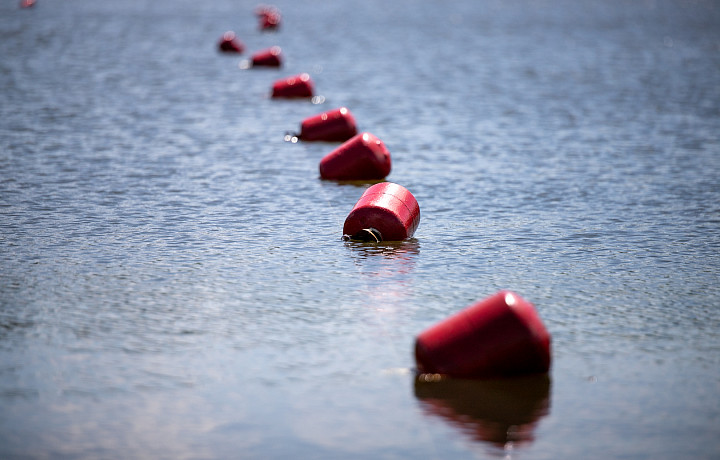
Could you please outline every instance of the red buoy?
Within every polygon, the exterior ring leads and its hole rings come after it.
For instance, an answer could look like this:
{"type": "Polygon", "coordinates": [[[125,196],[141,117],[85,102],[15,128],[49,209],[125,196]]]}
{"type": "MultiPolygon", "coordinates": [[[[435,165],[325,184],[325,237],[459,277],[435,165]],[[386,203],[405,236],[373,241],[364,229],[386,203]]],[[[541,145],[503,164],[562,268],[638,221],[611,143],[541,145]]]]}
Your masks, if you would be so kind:
{"type": "Polygon", "coordinates": [[[301,124],[301,133],[297,136],[300,140],[307,141],[317,141],[340,142],[348,140],[357,134],[356,122],[350,111],[345,106],[304,119],[301,124]]]}
{"type": "Polygon", "coordinates": [[[367,241],[399,241],[412,237],[420,221],[420,209],[415,197],[405,188],[397,184],[389,182],[374,184],[365,191],[346,218],[342,232],[349,238],[367,241]]]}
{"type": "Polygon", "coordinates": [[[270,14],[263,16],[260,20],[260,30],[274,30],[278,29],[281,21],[281,16],[278,14],[270,14]]]}
{"type": "Polygon", "coordinates": [[[297,75],[278,80],[273,84],[272,95],[273,98],[309,98],[313,96],[313,83],[310,77],[307,73],[297,75]]]}
{"type": "Polygon", "coordinates": [[[264,50],[259,51],[252,55],[251,61],[251,65],[254,67],[262,66],[269,67],[280,67],[282,63],[281,56],[281,48],[278,46],[274,46],[264,50]]]}
{"type": "Polygon", "coordinates": [[[424,331],[416,338],[415,353],[418,372],[444,374],[455,377],[499,377],[548,372],[550,365],[550,347],[551,339],[533,305],[511,291],[501,291],[466,308],[424,331]]]}
{"type": "Polygon", "coordinates": [[[348,140],[321,159],[319,166],[321,178],[329,180],[376,180],[385,178],[391,171],[391,158],[390,153],[382,141],[372,134],[365,132],[357,135],[348,140]]]}
{"type": "Polygon", "coordinates": [[[35,6],[36,0],[21,0],[20,3],[20,8],[29,8],[35,6]]]}
{"type": "Polygon", "coordinates": [[[242,53],[244,50],[244,46],[233,31],[228,31],[223,34],[218,44],[220,51],[230,53],[242,53]]]}
{"type": "Polygon", "coordinates": [[[280,12],[278,8],[273,6],[260,5],[256,8],[255,12],[258,17],[260,30],[274,30],[278,28],[280,24],[281,20],[281,16],[280,12]]]}

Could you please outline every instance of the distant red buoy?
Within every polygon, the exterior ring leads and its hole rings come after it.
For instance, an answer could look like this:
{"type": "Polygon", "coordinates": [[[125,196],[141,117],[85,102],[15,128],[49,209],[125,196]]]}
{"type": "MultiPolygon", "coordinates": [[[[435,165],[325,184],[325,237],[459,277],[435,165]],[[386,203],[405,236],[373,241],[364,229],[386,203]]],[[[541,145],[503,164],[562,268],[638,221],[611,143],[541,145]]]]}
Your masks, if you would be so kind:
{"type": "Polygon", "coordinates": [[[309,98],[313,96],[313,83],[307,72],[299,75],[293,76],[283,79],[277,81],[273,84],[272,95],[273,98],[309,98]]]}
{"type": "Polygon", "coordinates": [[[391,158],[390,153],[383,142],[371,133],[364,132],[357,135],[348,140],[320,160],[319,169],[321,178],[328,180],[376,180],[385,178],[391,171],[391,158]]]}
{"type": "Polygon", "coordinates": [[[20,8],[29,8],[35,6],[36,0],[21,0],[20,3],[20,8]]]}
{"type": "Polygon", "coordinates": [[[267,30],[274,30],[278,28],[280,24],[281,20],[281,15],[279,10],[277,7],[265,5],[260,5],[256,8],[255,12],[258,17],[260,30],[266,31],[267,30]]]}
{"type": "Polygon", "coordinates": [[[420,221],[420,209],[415,197],[405,188],[397,184],[389,182],[374,184],[365,191],[346,218],[343,229],[343,234],[352,239],[368,241],[399,241],[412,237],[420,221]]]}
{"type": "Polygon", "coordinates": [[[233,31],[228,31],[223,34],[218,44],[220,51],[230,53],[242,53],[244,50],[244,46],[233,31]]]}
{"type": "Polygon", "coordinates": [[[357,134],[356,122],[351,112],[346,107],[343,107],[332,110],[304,119],[301,124],[301,131],[298,136],[299,140],[308,141],[344,142],[357,134]]]}
{"type": "Polygon", "coordinates": [[[263,66],[268,67],[279,67],[282,65],[281,52],[281,48],[278,46],[273,46],[273,47],[260,51],[252,55],[251,62],[252,66],[255,67],[263,66]]]}
{"type": "Polygon", "coordinates": [[[419,373],[435,373],[464,378],[486,377],[499,377],[548,372],[550,365],[550,347],[551,339],[533,305],[511,291],[501,291],[466,308],[424,331],[416,338],[415,355],[419,373]]]}
{"type": "Polygon", "coordinates": [[[275,30],[279,28],[281,20],[281,16],[276,13],[272,14],[263,15],[260,19],[260,29],[266,31],[271,30],[275,30]]]}

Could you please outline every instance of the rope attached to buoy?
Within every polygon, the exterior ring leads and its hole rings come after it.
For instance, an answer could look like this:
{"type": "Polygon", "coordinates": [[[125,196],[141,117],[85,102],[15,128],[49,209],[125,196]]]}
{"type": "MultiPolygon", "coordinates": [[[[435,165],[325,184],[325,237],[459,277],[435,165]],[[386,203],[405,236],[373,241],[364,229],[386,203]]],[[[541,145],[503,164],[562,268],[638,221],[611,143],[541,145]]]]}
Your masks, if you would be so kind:
{"type": "Polygon", "coordinates": [[[383,241],[382,235],[380,231],[376,229],[371,227],[372,228],[365,228],[350,236],[346,235],[347,239],[353,241],[358,241],[374,243],[379,243],[383,241]]]}

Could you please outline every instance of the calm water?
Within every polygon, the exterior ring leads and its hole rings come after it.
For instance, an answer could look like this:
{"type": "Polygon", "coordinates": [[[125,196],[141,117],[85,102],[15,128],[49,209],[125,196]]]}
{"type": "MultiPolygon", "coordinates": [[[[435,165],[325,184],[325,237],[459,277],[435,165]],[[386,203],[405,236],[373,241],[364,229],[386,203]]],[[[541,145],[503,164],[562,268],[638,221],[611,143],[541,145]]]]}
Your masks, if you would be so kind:
{"type": "Polygon", "coordinates": [[[720,4],[713,1],[336,1],[278,1],[285,23],[278,33],[259,33],[253,13],[257,1],[41,1],[33,10],[20,10],[14,0],[0,3],[0,458],[334,459],[479,458],[707,459],[720,457],[720,4]],[[512,289],[535,304],[553,337],[553,367],[549,377],[516,381],[415,383],[412,350],[415,334],[461,308],[501,289],[512,289]],[[376,247],[341,242],[342,222],[364,187],[319,181],[316,164],[334,144],[285,144],[283,134],[297,129],[302,118],[342,105],[350,107],[361,127],[383,139],[394,157],[390,180],[406,186],[420,202],[422,220],[413,241],[376,247]],[[236,31],[250,51],[282,45],[287,63],[282,70],[239,70],[240,58],[218,55],[215,42],[229,28],[236,31]],[[268,94],[275,78],[307,71],[326,103],[270,100],[268,94]]]}

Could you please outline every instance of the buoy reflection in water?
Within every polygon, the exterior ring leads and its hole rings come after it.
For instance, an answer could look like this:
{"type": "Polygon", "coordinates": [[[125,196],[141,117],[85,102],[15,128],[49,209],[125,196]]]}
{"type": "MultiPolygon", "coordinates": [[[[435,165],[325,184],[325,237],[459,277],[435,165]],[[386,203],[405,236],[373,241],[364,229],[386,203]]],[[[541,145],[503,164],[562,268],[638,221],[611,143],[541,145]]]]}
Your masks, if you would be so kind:
{"type": "Polygon", "coordinates": [[[415,267],[420,249],[420,243],[414,239],[404,241],[373,243],[353,241],[345,241],[344,245],[349,251],[358,272],[359,281],[358,292],[366,301],[368,306],[393,316],[399,309],[403,309],[412,292],[412,273],[415,267]]]}
{"type": "Polygon", "coordinates": [[[530,445],[535,440],[535,431],[541,419],[550,414],[550,405],[551,381],[548,375],[536,375],[516,378],[485,380],[457,379],[442,377],[436,374],[421,374],[415,378],[414,393],[425,414],[443,419],[474,440],[487,443],[496,448],[504,449],[521,447],[530,445]]]}

